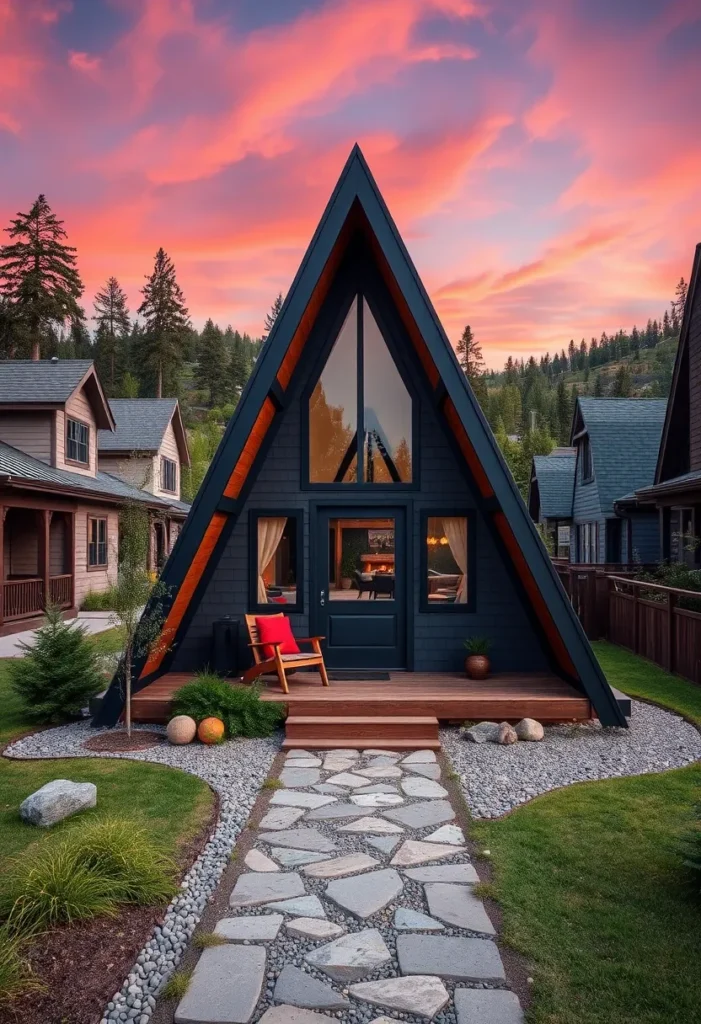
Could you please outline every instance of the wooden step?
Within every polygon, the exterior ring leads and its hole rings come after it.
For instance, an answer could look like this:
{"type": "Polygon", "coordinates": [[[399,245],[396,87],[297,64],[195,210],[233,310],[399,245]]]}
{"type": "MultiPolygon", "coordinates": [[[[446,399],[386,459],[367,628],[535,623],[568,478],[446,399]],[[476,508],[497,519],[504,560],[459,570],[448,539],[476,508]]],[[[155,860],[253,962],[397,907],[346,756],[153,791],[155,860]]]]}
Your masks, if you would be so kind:
{"type": "Polygon", "coordinates": [[[315,749],[352,748],[362,749],[369,746],[399,750],[423,748],[430,749],[441,749],[438,733],[438,720],[434,717],[398,716],[388,717],[358,716],[331,716],[327,714],[317,716],[303,715],[290,715],[286,721],[286,736],[282,749],[307,748],[311,747],[315,749]]]}

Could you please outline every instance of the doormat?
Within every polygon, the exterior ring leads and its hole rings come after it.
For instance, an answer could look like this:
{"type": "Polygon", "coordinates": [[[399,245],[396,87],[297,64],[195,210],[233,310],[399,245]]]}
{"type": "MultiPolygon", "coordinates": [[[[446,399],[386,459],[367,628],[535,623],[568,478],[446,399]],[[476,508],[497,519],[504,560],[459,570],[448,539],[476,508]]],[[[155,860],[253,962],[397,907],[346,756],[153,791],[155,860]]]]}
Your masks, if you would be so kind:
{"type": "Polygon", "coordinates": [[[390,673],[386,671],[360,670],[328,670],[327,674],[330,681],[390,681],[390,673]]]}

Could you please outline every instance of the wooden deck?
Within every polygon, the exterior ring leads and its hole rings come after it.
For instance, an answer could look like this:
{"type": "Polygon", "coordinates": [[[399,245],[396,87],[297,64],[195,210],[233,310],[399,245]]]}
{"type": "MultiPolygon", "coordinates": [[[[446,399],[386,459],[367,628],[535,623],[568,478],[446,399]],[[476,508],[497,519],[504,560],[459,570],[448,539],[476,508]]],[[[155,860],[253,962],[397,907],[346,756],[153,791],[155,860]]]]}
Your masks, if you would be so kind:
{"type": "MultiPolygon", "coordinates": [[[[332,682],[329,688],[322,688],[317,674],[300,672],[289,678],[290,692],[287,696],[280,690],[277,681],[264,682],[263,699],[287,704],[289,717],[336,719],[357,719],[434,718],[440,721],[463,721],[467,719],[481,719],[517,721],[524,717],[532,717],[542,722],[581,721],[593,716],[590,702],[570,685],[553,675],[531,675],[513,674],[495,675],[485,681],[474,681],[457,674],[431,673],[391,673],[389,682],[362,680],[332,682]]],[[[167,673],[132,698],[133,720],[144,722],[163,722],[167,720],[169,704],[174,692],[194,678],[190,673],[167,673]]]]}

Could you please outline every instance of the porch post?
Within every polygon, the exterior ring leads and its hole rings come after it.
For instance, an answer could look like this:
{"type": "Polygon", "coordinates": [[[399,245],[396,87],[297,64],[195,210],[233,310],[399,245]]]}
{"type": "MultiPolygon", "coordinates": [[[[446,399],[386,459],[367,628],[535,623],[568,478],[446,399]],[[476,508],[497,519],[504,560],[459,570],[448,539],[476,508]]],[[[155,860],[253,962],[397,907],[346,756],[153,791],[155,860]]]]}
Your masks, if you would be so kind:
{"type": "Polygon", "coordinates": [[[64,535],[65,539],[65,544],[64,557],[65,567],[71,575],[70,590],[70,605],[72,608],[75,604],[75,532],[76,516],[75,512],[66,512],[67,520],[67,529],[64,535]]]}
{"type": "Polygon", "coordinates": [[[7,509],[4,505],[0,505],[0,625],[4,624],[4,581],[5,577],[4,556],[4,522],[7,509]]]}
{"type": "Polygon", "coordinates": [[[47,509],[42,509],[39,513],[39,535],[38,539],[39,543],[39,575],[43,581],[43,606],[46,607],[50,601],[50,527],[52,515],[51,511],[47,509]]]}

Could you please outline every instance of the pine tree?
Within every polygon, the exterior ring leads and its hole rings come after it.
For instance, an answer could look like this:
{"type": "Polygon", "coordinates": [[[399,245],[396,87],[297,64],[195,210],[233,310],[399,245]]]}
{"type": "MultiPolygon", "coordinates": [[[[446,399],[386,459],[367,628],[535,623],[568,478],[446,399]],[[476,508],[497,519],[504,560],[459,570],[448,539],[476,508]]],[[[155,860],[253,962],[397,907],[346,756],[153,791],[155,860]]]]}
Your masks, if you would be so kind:
{"type": "Polygon", "coordinates": [[[632,393],[632,378],[629,367],[625,364],[620,366],[615,375],[611,394],[615,397],[630,397],[632,393]]]}
{"type": "Polygon", "coordinates": [[[63,242],[67,235],[62,223],[52,211],[44,195],[40,195],[27,214],[18,213],[5,230],[13,241],[0,247],[0,292],[13,307],[14,316],[25,329],[17,335],[31,346],[32,358],[40,358],[41,343],[49,329],[61,327],[66,321],[79,322],[84,321],[85,313],[77,302],[84,290],[76,265],[76,249],[63,242]]]}
{"type": "Polygon", "coordinates": [[[662,335],[664,339],[669,338],[672,334],[670,317],[667,309],[666,308],[663,315],[662,328],[662,335]]]}
{"type": "Polygon", "coordinates": [[[683,277],[681,277],[675,289],[675,298],[672,303],[672,307],[676,315],[677,322],[680,328],[683,319],[686,303],[688,287],[683,277]]]}
{"type": "Polygon", "coordinates": [[[595,377],[594,384],[593,393],[594,397],[603,397],[604,391],[603,386],[602,373],[597,373],[595,377]]]}
{"type": "Polygon", "coordinates": [[[557,385],[556,400],[557,414],[560,427],[560,431],[559,440],[564,444],[568,443],[570,433],[572,416],[572,407],[569,395],[564,380],[560,380],[557,385]]]}
{"type": "Polygon", "coordinates": [[[199,338],[199,359],[197,373],[197,383],[199,387],[209,391],[210,406],[218,406],[224,403],[229,396],[230,392],[228,385],[228,355],[223,333],[210,317],[205,324],[199,338]]]}
{"type": "Polygon", "coordinates": [[[97,322],[95,350],[95,359],[99,375],[106,387],[108,397],[116,397],[119,381],[125,369],[126,343],[131,325],[126,295],[115,277],[111,276],[102,290],[97,292],[94,301],[94,313],[93,320],[97,322]]]}
{"type": "Polygon", "coordinates": [[[487,391],[485,376],[484,361],[481,347],[475,338],[470,326],[466,325],[456,347],[456,353],[460,364],[471,385],[480,405],[484,410],[486,405],[487,391]]]}
{"type": "Polygon", "coordinates": [[[275,299],[270,310],[266,315],[264,325],[263,339],[266,340],[279,314],[283,304],[283,297],[281,292],[275,299]]]}
{"type": "Polygon", "coordinates": [[[144,298],[137,312],[145,318],[145,331],[143,341],[143,366],[154,377],[156,397],[161,398],[165,393],[176,394],[178,386],[178,373],[182,364],[187,337],[191,327],[183,293],[176,280],[175,268],[170,258],[161,246],[156,255],[154,269],[142,291],[144,298]]]}

